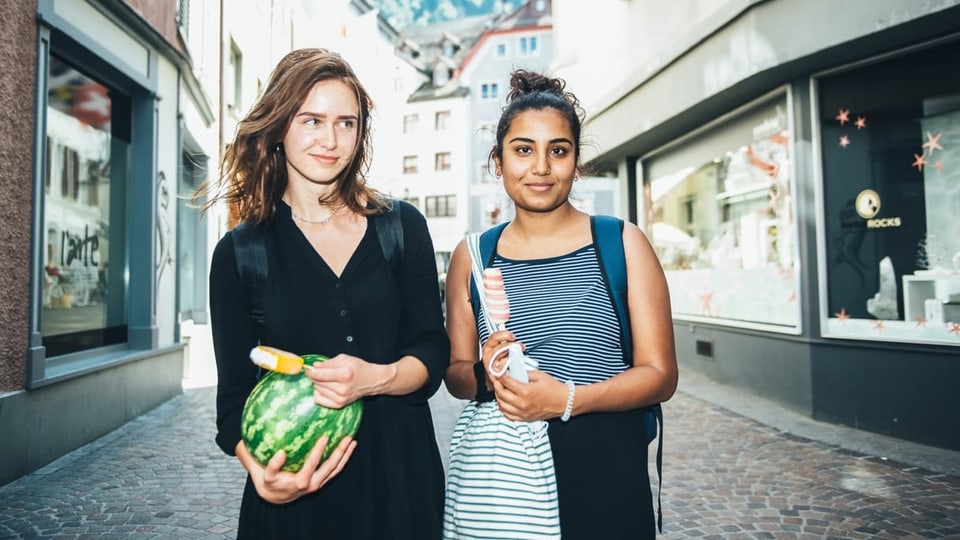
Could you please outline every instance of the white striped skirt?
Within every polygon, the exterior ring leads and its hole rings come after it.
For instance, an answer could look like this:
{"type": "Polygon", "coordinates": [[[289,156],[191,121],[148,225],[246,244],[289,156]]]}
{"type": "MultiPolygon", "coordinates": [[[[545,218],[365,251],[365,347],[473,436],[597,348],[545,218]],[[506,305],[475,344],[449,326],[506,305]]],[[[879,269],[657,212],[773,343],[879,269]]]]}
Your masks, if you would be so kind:
{"type": "Polygon", "coordinates": [[[505,418],[495,401],[480,403],[471,400],[460,414],[451,440],[449,468],[447,475],[443,538],[449,540],[508,539],[512,540],[561,538],[553,458],[545,421],[515,422],[505,418]]]}

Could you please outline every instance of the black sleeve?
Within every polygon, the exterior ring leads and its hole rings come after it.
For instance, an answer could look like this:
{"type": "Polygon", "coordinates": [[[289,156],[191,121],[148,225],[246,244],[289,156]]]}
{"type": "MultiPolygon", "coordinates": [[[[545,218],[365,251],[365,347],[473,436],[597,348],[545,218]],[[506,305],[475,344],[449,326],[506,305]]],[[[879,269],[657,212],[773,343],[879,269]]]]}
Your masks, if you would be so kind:
{"type": "Polygon", "coordinates": [[[439,388],[449,363],[450,347],[444,324],[439,288],[438,275],[434,250],[425,219],[417,209],[408,203],[401,201],[401,221],[404,228],[404,256],[399,272],[402,302],[401,313],[400,349],[399,356],[411,355],[423,362],[429,372],[429,380],[426,386],[406,397],[415,402],[423,402],[429,399],[439,388]]]}
{"type": "Polygon", "coordinates": [[[229,231],[218,243],[213,252],[209,281],[211,320],[211,328],[218,375],[216,424],[217,428],[216,443],[226,454],[235,455],[235,448],[241,437],[241,417],[246,398],[256,383],[258,368],[249,358],[249,351],[257,344],[251,316],[251,307],[247,291],[237,275],[232,236],[229,231]]]}

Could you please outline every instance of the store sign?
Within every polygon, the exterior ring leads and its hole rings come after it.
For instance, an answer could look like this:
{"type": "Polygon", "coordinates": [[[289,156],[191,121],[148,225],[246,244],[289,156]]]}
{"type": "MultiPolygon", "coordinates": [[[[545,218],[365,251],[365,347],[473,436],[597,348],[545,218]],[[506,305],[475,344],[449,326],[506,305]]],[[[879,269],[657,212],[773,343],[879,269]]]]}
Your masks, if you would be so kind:
{"type": "Polygon", "coordinates": [[[881,199],[878,193],[871,189],[865,189],[858,194],[855,203],[855,207],[858,214],[866,220],[866,225],[868,229],[896,228],[901,226],[901,217],[876,218],[881,206],[881,199]]]}

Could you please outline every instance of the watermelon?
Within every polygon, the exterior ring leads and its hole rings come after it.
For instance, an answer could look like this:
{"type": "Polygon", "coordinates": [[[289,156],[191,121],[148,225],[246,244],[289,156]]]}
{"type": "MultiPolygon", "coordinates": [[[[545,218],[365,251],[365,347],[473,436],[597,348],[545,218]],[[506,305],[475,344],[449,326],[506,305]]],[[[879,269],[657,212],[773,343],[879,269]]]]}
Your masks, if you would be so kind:
{"type": "MultiPolygon", "coordinates": [[[[340,409],[331,409],[316,404],[313,395],[313,381],[303,373],[291,375],[268,371],[261,379],[248,396],[242,413],[241,434],[246,447],[257,461],[265,465],[281,448],[286,454],[286,461],[281,470],[292,472],[300,471],[317,440],[325,434],[330,436],[321,461],[327,458],[345,436],[355,436],[362,418],[363,404],[360,400],[340,409]]],[[[304,361],[308,364],[324,361],[327,357],[319,355],[303,355],[304,361]]]]}

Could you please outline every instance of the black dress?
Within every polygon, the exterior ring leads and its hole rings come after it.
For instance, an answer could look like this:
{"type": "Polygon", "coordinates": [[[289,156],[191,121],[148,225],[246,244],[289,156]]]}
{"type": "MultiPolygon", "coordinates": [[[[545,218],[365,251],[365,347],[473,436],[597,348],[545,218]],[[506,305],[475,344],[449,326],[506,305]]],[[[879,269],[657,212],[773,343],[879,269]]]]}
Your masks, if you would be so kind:
{"type": "MultiPolygon", "coordinates": [[[[266,234],[270,276],[262,299],[266,324],[264,343],[300,354],[351,354],[373,363],[390,363],[408,354],[423,361],[431,379],[424,388],[407,396],[378,396],[366,398],[355,451],[343,471],[319,491],[284,505],[269,504],[258,496],[248,476],[239,519],[239,538],[414,540],[440,539],[444,496],[443,470],[427,400],[439,387],[449,361],[449,343],[443,323],[433,246],[423,216],[412,206],[400,201],[405,251],[399,269],[394,273],[383,256],[373,221],[380,217],[370,217],[365,235],[338,279],[292,221],[290,208],[281,202],[266,234]]],[[[232,237],[228,231],[214,250],[210,278],[211,323],[218,370],[217,417],[217,444],[232,456],[240,437],[241,414],[245,399],[257,381],[258,369],[249,359],[249,351],[256,343],[247,291],[237,276],[232,237]]]]}

